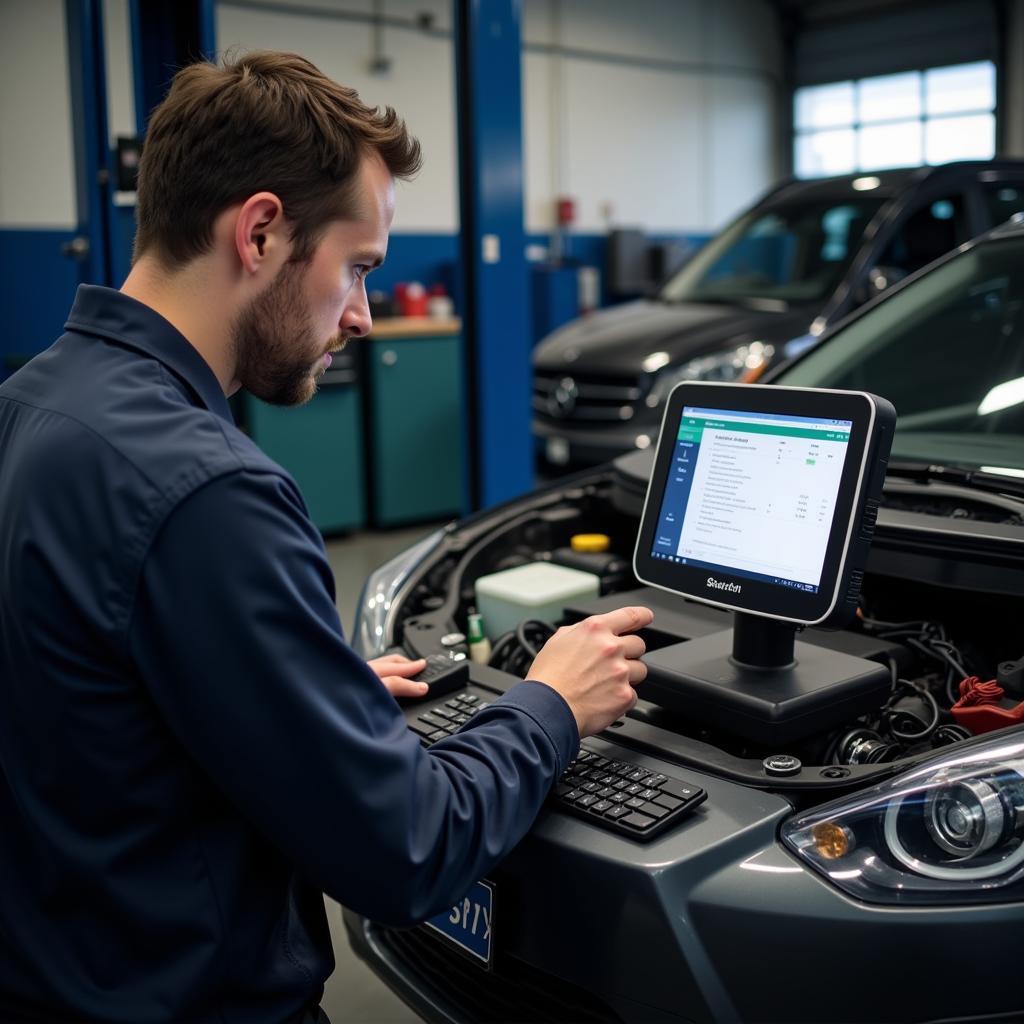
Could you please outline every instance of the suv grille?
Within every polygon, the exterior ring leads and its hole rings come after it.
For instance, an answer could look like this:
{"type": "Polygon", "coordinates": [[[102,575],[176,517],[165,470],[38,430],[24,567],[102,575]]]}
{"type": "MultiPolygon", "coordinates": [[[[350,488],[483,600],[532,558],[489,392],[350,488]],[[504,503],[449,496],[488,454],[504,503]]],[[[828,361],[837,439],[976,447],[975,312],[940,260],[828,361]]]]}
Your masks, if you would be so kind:
{"type": "Polygon", "coordinates": [[[534,373],[532,402],[534,411],[548,418],[585,421],[626,422],[638,414],[640,404],[648,385],[647,381],[638,377],[618,378],[545,371],[534,373]]]}
{"type": "Polygon", "coordinates": [[[498,954],[492,972],[484,971],[423,929],[396,930],[374,926],[375,935],[390,951],[400,957],[406,967],[461,1010],[467,1019],[484,1024],[563,1024],[568,1021],[580,1024],[621,1024],[621,1018],[604,1002],[589,992],[508,956],[498,954]]]}

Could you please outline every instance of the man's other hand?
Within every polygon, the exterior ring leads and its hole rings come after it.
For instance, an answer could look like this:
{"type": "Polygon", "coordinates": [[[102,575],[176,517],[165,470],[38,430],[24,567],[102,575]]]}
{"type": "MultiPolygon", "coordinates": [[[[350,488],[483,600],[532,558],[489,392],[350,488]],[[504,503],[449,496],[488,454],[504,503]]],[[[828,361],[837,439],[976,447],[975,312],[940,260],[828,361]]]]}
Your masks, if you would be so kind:
{"type": "Polygon", "coordinates": [[[649,625],[653,620],[653,612],[646,607],[629,606],[582,620],[574,625],[559,629],[542,648],[530,669],[527,678],[545,683],[557,691],[566,701],[575,716],[581,737],[592,735],[606,728],[635,705],[637,697],[634,687],[646,677],[648,667],[638,660],[646,651],[644,641],[632,633],[649,625]]]}
{"type": "Polygon", "coordinates": [[[376,673],[393,697],[399,698],[422,697],[428,693],[427,683],[413,681],[410,677],[417,675],[426,668],[426,659],[411,660],[401,655],[390,654],[368,661],[368,665],[376,673]]]}

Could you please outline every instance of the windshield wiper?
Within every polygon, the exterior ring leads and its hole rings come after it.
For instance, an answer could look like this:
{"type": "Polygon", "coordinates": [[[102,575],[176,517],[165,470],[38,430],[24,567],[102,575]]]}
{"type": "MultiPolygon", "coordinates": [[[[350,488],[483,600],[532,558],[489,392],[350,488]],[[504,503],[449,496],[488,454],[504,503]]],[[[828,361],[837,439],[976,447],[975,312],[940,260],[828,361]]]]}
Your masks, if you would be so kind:
{"type": "Polygon", "coordinates": [[[924,482],[943,482],[990,493],[1002,494],[1024,500],[1024,478],[1012,477],[977,469],[916,461],[890,460],[887,469],[887,475],[924,482]]]}

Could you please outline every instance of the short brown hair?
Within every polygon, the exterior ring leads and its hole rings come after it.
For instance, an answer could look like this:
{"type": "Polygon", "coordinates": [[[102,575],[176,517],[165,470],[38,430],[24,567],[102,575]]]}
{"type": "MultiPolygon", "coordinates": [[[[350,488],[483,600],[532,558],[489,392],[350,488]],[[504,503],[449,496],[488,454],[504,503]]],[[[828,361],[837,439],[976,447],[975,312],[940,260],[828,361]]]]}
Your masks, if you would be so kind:
{"type": "Polygon", "coordinates": [[[151,251],[171,270],[210,250],[213,221],[224,209],[262,190],[277,194],[292,225],[293,259],[308,258],[329,222],[352,214],[354,186],[363,156],[375,151],[395,178],[408,178],[420,168],[420,146],[392,108],[372,108],[363,103],[355,91],[335,83],[300,55],[277,52],[254,52],[218,65],[204,61],[190,65],[175,74],[169,93],[151,116],[140,163],[134,259],[151,251]]]}

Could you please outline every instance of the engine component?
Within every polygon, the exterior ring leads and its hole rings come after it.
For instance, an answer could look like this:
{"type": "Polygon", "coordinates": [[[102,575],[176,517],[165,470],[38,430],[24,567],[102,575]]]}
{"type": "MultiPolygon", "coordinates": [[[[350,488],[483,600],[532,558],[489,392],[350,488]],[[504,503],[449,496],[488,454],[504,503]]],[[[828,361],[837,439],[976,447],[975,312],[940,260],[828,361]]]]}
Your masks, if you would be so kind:
{"type": "Polygon", "coordinates": [[[515,629],[520,622],[529,619],[553,622],[562,620],[565,606],[574,601],[597,597],[601,581],[596,575],[557,565],[536,562],[479,577],[475,582],[476,607],[482,616],[487,634],[493,641],[502,634],[515,629]]]}
{"type": "Polygon", "coordinates": [[[1014,661],[1004,661],[998,665],[996,682],[1006,691],[1014,696],[1024,697],[1024,656],[1014,661]]]}
{"type": "Polygon", "coordinates": [[[835,756],[838,764],[873,764],[890,760],[899,755],[899,746],[884,740],[876,731],[866,728],[859,728],[847,733],[838,743],[835,756]]]}
{"type": "Polygon", "coordinates": [[[1006,708],[999,706],[1004,691],[994,679],[984,683],[976,677],[969,677],[960,683],[960,698],[952,707],[952,713],[957,722],[971,731],[974,736],[1024,722],[1024,701],[1013,708],[1006,708]]]}

